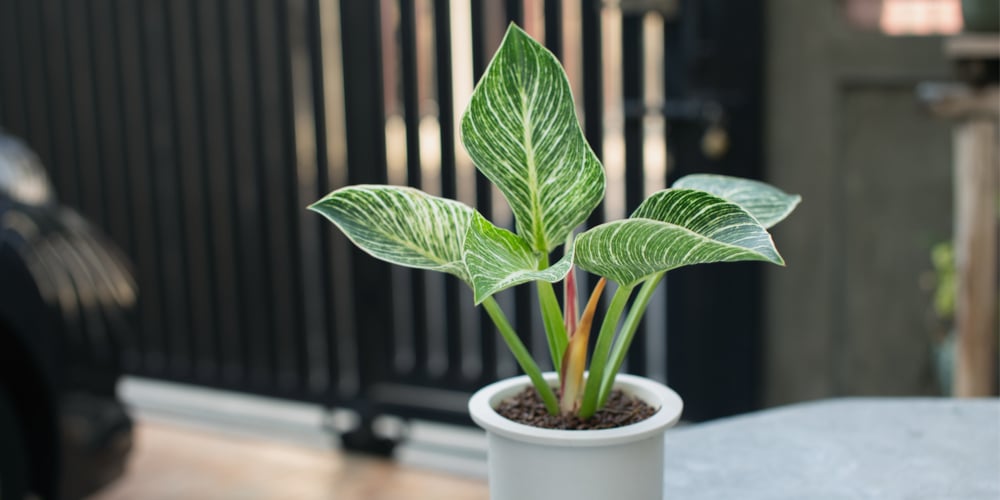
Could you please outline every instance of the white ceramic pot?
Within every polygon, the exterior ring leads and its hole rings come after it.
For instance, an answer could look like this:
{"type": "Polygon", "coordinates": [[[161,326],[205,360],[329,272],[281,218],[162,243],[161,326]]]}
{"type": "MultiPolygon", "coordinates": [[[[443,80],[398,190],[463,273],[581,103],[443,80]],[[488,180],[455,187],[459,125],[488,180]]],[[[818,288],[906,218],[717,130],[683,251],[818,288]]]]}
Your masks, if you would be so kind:
{"type": "MultiPolygon", "coordinates": [[[[679,420],[683,406],[681,398],[669,388],[652,380],[625,374],[619,374],[615,386],[659,409],[653,416],[641,422],[620,428],[584,431],[543,429],[514,422],[500,415],[494,410],[502,400],[515,394],[531,383],[527,376],[506,379],[482,388],[471,397],[469,407],[472,419],[487,432],[488,444],[490,499],[495,500],[591,500],[625,499],[634,500],[661,500],[664,494],[664,432],[679,420]]],[[[546,373],[545,378],[554,384],[557,378],[555,373],[546,373]]]]}

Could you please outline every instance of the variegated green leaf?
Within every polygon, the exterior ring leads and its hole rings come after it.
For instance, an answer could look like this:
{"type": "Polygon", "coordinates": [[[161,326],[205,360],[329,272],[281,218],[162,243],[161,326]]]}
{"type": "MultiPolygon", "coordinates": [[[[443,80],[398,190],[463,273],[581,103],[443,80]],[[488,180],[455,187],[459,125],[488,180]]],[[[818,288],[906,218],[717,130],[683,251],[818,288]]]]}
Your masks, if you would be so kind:
{"type": "Polygon", "coordinates": [[[474,210],[466,205],[452,200],[435,197],[416,189],[407,187],[374,185],[359,185],[345,187],[333,192],[309,207],[332,221],[360,248],[374,257],[402,266],[446,272],[454,275],[467,282],[471,281],[462,256],[464,242],[474,210]]]}
{"type": "Polygon", "coordinates": [[[551,53],[512,23],[488,68],[474,91],[461,123],[462,139],[467,151],[481,172],[498,187],[509,203],[515,216],[517,233],[536,251],[547,253],[564,242],[571,231],[585,220],[604,196],[605,180],[603,168],[585,140],[577,120],[568,80],[559,62],[551,53]]]}
{"type": "Polygon", "coordinates": [[[567,249],[564,257],[550,267],[539,270],[540,254],[531,249],[523,238],[509,231],[495,226],[476,211],[470,226],[465,245],[465,262],[471,277],[471,285],[474,291],[474,298],[477,305],[493,294],[519,284],[539,280],[552,283],[562,280],[572,267],[573,255],[572,245],[567,249]]]}
{"type": "Polygon", "coordinates": [[[599,225],[579,236],[576,241],[576,264],[587,271],[609,278],[625,286],[632,286],[657,273],[692,264],[749,260],[765,261],[781,265],[784,263],[774,246],[770,236],[754,217],[738,205],[703,191],[682,189],[668,189],[657,193],[642,203],[630,219],[599,225]]]}
{"type": "Polygon", "coordinates": [[[788,216],[802,199],[799,195],[790,195],[771,185],[758,181],[727,176],[707,174],[692,174],[679,179],[673,184],[674,188],[696,189],[708,192],[741,206],[757,219],[763,227],[770,228],[788,216]]]}

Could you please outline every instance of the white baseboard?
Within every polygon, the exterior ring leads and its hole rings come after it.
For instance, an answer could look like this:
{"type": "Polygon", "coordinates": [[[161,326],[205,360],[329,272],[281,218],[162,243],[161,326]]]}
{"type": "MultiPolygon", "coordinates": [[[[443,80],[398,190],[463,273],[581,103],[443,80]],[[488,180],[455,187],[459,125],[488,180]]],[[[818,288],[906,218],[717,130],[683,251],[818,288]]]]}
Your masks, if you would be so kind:
{"type": "MultiPolygon", "coordinates": [[[[328,449],[340,447],[335,435],[327,429],[332,415],[337,415],[340,410],[331,410],[319,405],[239,393],[138,377],[127,376],[122,378],[118,388],[119,396],[137,419],[155,421],[234,436],[275,440],[312,449],[328,449]]],[[[423,421],[411,421],[406,424],[406,438],[397,448],[394,457],[400,464],[483,479],[486,475],[486,441],[484,432],[478,429],[423,421]]]]}

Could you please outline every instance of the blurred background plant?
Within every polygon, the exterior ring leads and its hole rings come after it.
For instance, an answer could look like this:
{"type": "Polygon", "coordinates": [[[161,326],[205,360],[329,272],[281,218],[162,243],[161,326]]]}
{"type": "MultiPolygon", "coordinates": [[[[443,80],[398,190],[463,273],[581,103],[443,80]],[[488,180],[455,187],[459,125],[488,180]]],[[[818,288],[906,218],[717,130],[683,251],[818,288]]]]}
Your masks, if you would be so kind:
{"type": "Polygon", "coordinates": [[[937,380],[942,394],[950,395],[953,381],[955,340],[954,323],[956,284],[956,278],[953,242],[949,240],[937,243],[931,248],[930,256],[934,271],[929,271],[923,287],[932,293],[933,329],[937,380]]]}

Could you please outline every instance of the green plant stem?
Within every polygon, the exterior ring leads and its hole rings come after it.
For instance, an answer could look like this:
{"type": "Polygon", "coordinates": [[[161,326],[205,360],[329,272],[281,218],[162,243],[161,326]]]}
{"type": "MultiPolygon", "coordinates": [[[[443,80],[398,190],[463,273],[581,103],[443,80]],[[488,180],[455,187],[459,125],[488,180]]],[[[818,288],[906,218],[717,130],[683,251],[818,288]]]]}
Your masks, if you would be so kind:
{"type": "Polygon", "coordinates": [[[536,288],[550,353],[555,371],[561,374],[561,364],[568,341],[568,334],[563,323],[562,311],[560,307],[551,283],[543,281],[536,281],[536,288]]]}
{"type": "Polygon", "coordinates": [[[588,375],[583,397],[578,414],[581,419],[588,419],[595,413],[598,408],[599,393],[615,331],[634,286],[619,286],[603,319],[595,348],[591,357],[590,370],[588,375]]]}
{"type": "Polygon", "coordinates": [[[544,379],[541,371],[526,348],[513,329],[499,305],[492,296],[481,303],[499,331],[502,337],[523,371],[528,375],[544,403],[549,413],[555,415],[559,413],[558,401],[552,389],[544,379]]]}
{"type": "Polygon", "coordinates": [[[603,407],[606,403],[614,383],[616,375],[621,367],[639,324],[658,285],[666,273],[661,272],[646,280],[637,295],[626,317],[616,341],[610,357],[611,364],[609,369],[604,373],[601,382],[597,408],[603,407]]]}

